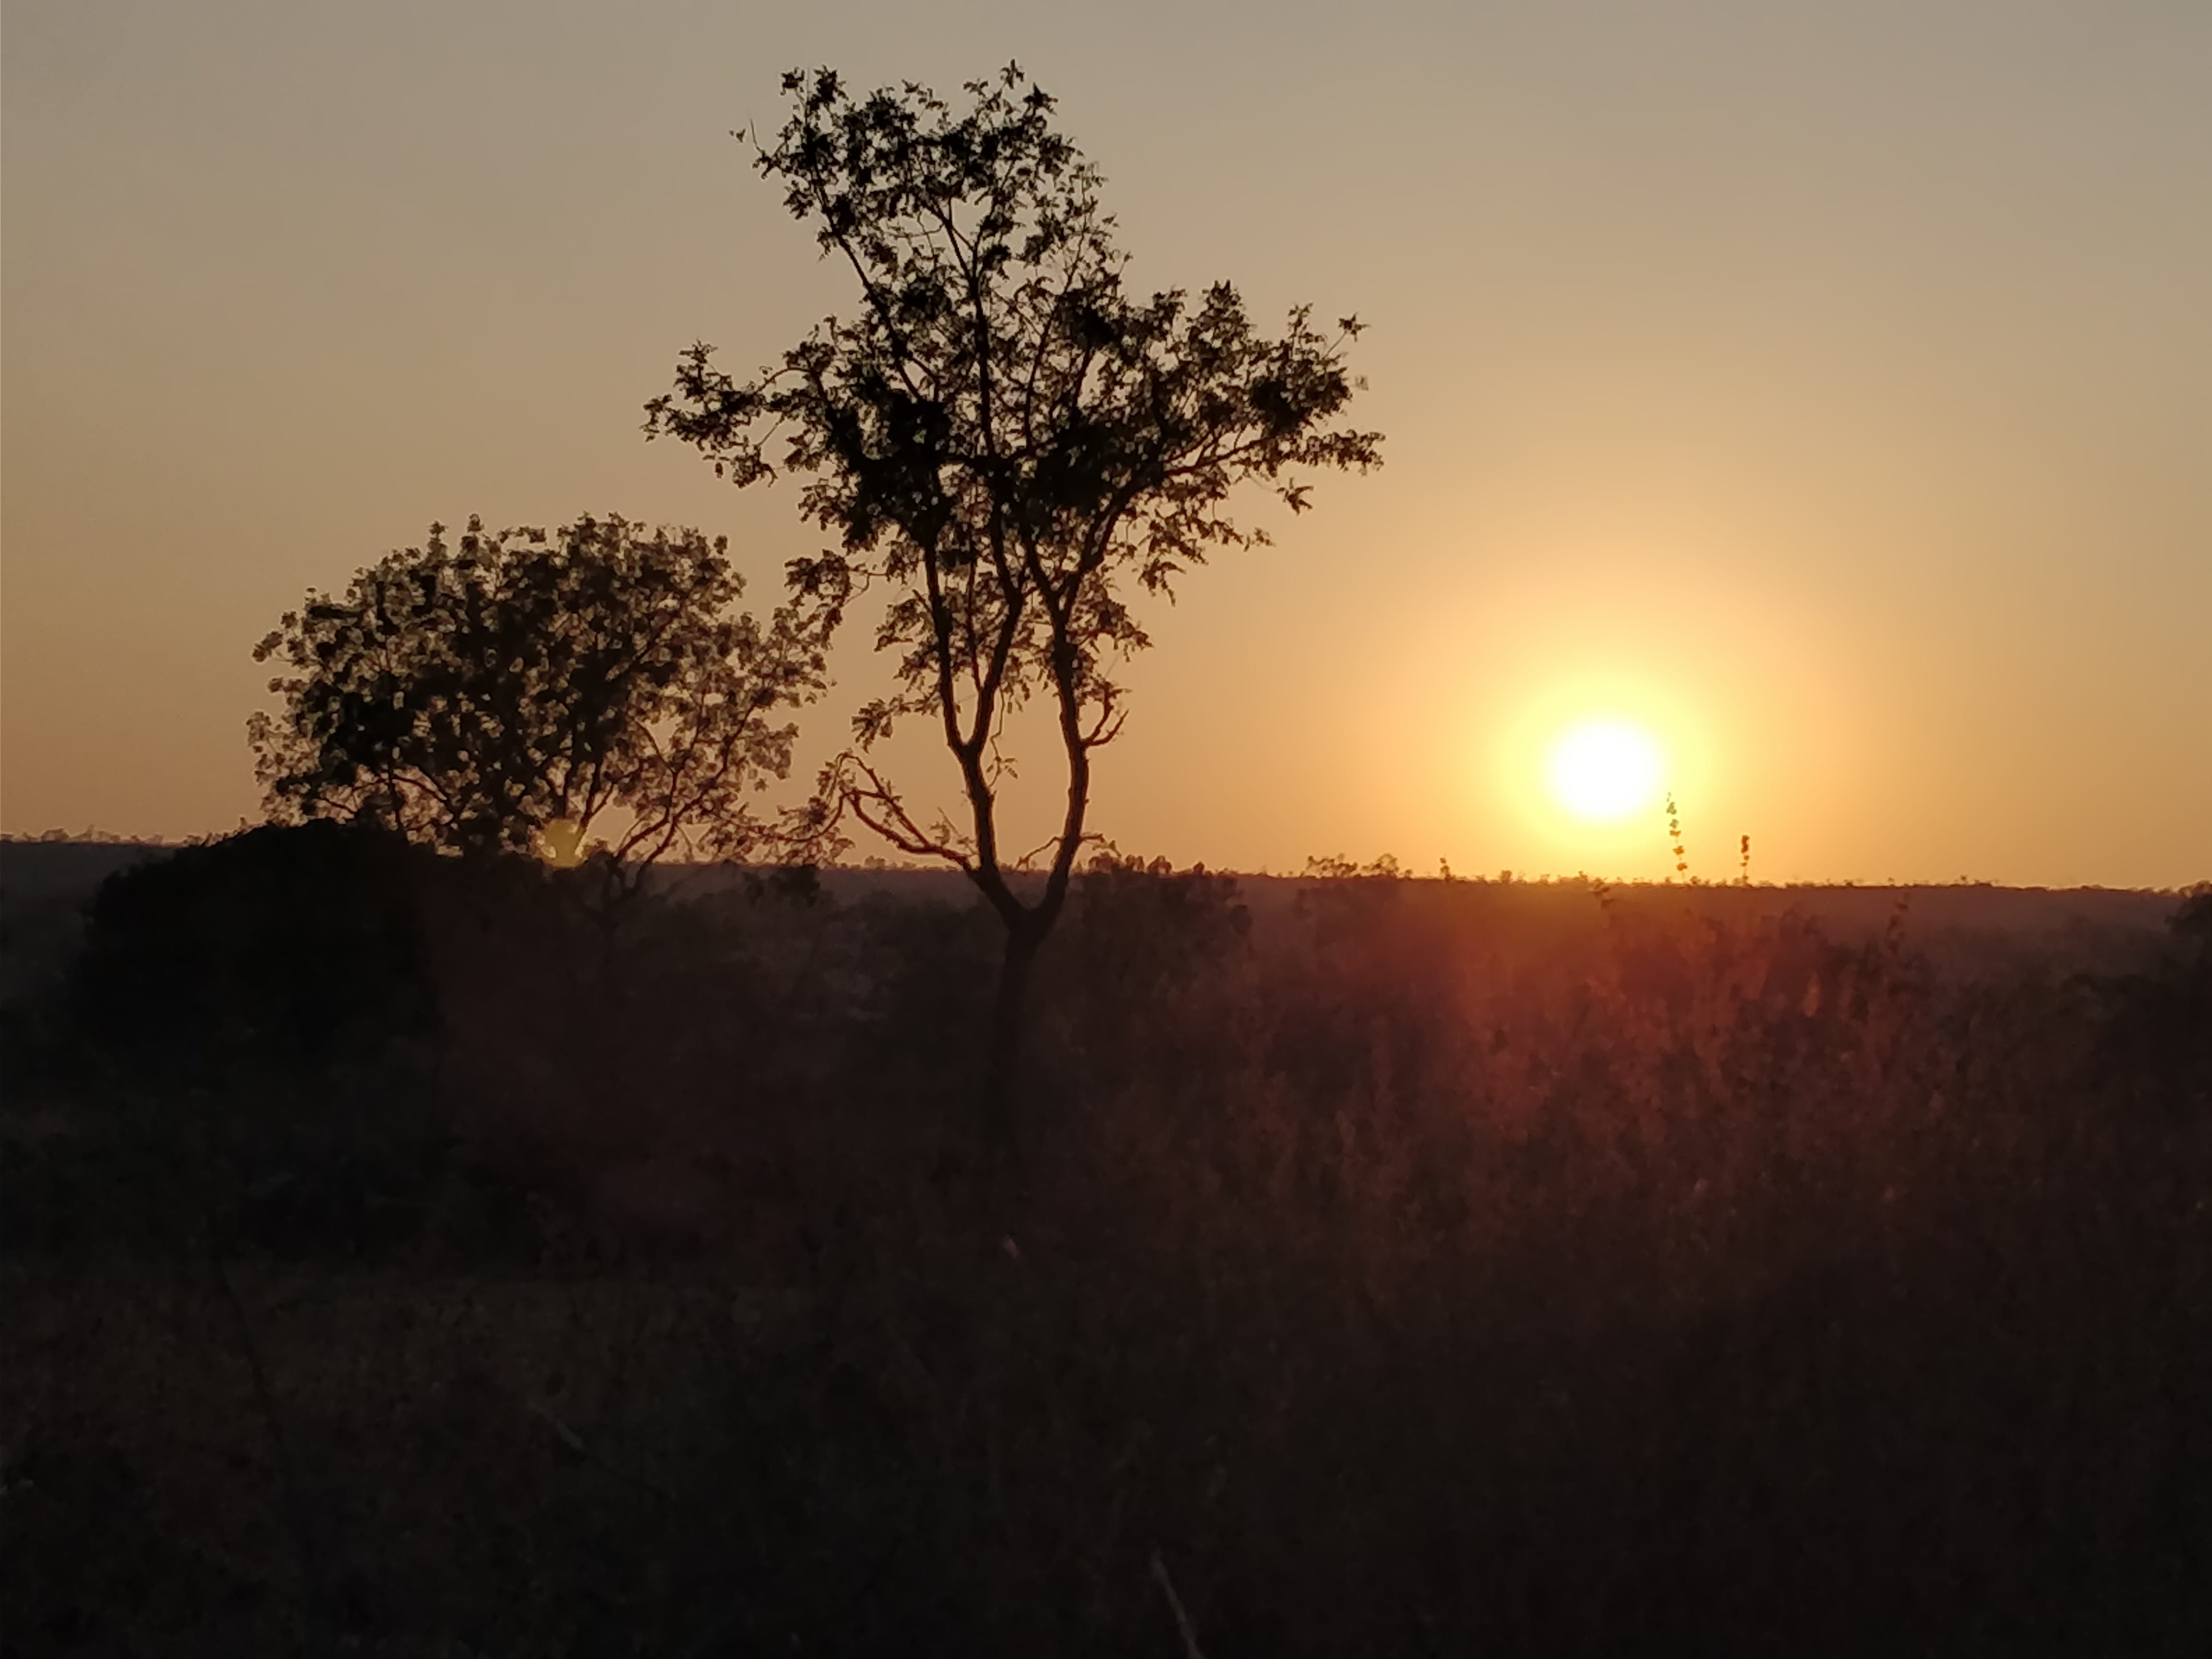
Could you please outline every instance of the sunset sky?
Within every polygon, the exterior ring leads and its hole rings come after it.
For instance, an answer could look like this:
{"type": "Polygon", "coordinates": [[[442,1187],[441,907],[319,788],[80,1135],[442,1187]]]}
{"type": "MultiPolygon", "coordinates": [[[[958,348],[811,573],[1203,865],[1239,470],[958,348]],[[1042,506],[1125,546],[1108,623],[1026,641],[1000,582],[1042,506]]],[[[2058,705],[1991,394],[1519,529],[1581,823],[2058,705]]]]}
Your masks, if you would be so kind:
{"type": "MultiPolygon", "coordinates": [[[[2212,5],[2195,0],[1579,0],[1431,3],[582,3],[580,0],[7,0],[4,35],[2,827],[186,836],[258,813],[243,722],[265,700],[250,647],[285,608],[443,520],[552,524],[591,510],[727,532],[765,607],[786,558],[818,548],[788,482],[738,494],[684,447],[642,441],[640,410],[700,337],[734,369],[769,359],[851,294],[727,132],[781,125],[780,72],[826,63],[862,88],[911,77],[946,91],[1014,58],[1059,97],[1061,125],[1101,167],[1142,287],[1235,281],[1263,317],[1301,301],[1362,318],[1360,422],[1388,434],[1382,472],[1323,480],[1295,523],[1252,503],[1279,542],[1200,571],[1154,623],[1127,735],[1103,757],[1094,823],[1127,850],[1245,870],[1391,852],[1410,868],[1661,875],[1674,863],[1659,809],[1592,824],[1558,799],[1562,736],[1595,720],[1643,735],[1680,805],[1692,873],[1732,878],[1747,832],[1755,878],[2170,886],[2212,877],[2212,5]]],[[[857,636],[811,727],[817,754],[884,676],[857,636]]],[[[942,757],[917,744],[900,752],[915,781],[942,778],[942,757]]]]}

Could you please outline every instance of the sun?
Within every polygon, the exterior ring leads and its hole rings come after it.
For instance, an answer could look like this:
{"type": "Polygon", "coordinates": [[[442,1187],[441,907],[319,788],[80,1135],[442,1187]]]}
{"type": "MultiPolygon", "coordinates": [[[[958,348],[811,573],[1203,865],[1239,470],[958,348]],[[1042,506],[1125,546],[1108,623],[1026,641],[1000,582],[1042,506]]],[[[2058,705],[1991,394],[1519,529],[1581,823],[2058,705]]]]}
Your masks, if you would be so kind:
{"type": "Polygon", "coordinates": [[[1551,746],[1547,772],[1553,798],[1573,817],[1592,823],[1613,823],[1655,808],[1661,793],[1664,761],[1661,748],[1647,732],[1632,723],[1613,720],[1589,720],[1566,729],[1551,746]]]}

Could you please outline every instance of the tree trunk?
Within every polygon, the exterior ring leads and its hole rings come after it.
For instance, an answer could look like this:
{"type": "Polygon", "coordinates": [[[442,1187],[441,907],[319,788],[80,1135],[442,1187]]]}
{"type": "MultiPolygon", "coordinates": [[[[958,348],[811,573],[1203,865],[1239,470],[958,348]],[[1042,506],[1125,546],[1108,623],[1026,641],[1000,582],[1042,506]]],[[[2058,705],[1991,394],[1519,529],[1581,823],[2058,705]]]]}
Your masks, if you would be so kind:
{"type": "Polygon", "coordinates": [[[1042,939],[1041,931],[1017,925],[1007,929],[994,1000],[982,1102],[982,1127],[986,1166],[992,1186],[998,1187],[1001,1175],[1019,1170],[1021,1156],[1017,1093],[1019,1066],[1026,1026],[1026,1006],[1032,967],[1042,939]]]}

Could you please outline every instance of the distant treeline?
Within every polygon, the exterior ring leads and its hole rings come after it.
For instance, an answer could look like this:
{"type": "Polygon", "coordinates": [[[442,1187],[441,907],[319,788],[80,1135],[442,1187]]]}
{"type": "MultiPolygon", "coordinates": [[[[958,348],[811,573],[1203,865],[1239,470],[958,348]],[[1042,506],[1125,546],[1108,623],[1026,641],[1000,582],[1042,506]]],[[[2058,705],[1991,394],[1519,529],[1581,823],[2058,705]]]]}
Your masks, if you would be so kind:
{"type": "Polygon", "coordinates": [[[76,832],[55,827],[34,835],[26,834],[0,834],[0,845],[11,844],[38,845],[59,843],[143,847],[169,847],[186,845],[210,837],[174,839],[161,836],[129,836],[89,826],[76,832]]]}

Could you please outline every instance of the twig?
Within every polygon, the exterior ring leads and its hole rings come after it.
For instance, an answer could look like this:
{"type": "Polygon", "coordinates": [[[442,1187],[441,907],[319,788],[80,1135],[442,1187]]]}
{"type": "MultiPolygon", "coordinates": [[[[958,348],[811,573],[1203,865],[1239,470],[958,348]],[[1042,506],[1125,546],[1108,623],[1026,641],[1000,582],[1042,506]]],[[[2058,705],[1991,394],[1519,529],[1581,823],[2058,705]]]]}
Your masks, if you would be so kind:
{"type": "Polygon", "coordinates": [[[1204,1659],[1191,1620],[1174,1586],[1160,1553],[1156,1547],[1151,1553],[1149,1565],[1152,1575],[1165,1598],[1175,1619],[1186,1659],[1204,1659]]]}
{"type": "Polygon", "coordinates": [[[575,1455],[626,1483],[630,1484],[673,1506],[680,1503],[675,1494],[659,1482],[618,1465],[588,1446],[574,1429],[537,1400],[526,1401],[527,1411],[544,1423],[558,1440],[575,1455]]]}

